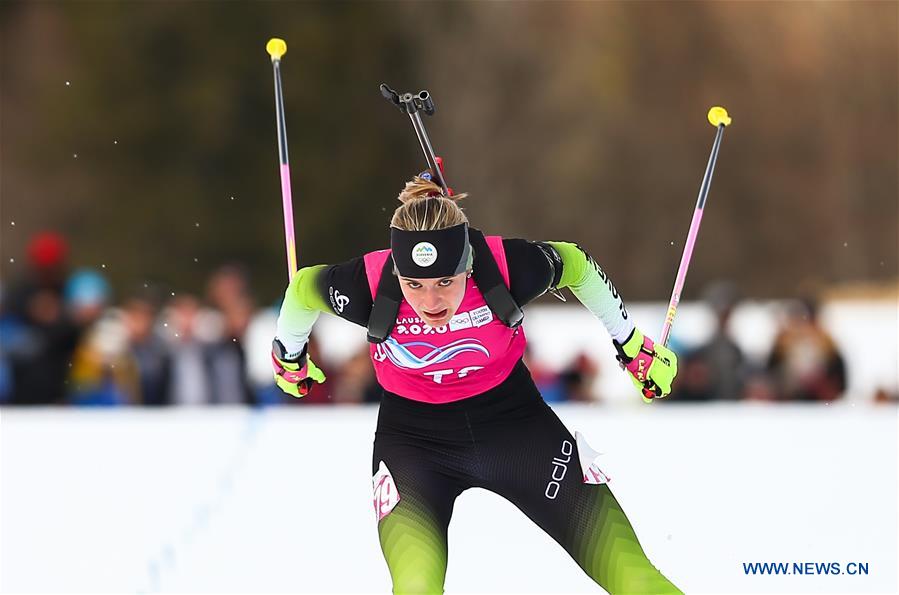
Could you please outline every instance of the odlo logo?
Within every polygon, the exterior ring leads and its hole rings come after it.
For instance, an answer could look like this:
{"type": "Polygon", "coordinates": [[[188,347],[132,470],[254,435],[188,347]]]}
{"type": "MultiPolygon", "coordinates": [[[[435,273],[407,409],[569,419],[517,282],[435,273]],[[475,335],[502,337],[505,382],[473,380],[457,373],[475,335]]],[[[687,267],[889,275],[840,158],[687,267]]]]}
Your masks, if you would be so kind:
{"type": "Polygon", "coordinates": [[[552,468],[551,479],[548,483],[545,490],[545,496],[551,500],[557,497],[560,487],[560,483],[564,478],[566,474],[573,450],[573,446],[571,442],[566,439],[562,442],[561,449],[561,456],[553,458],[552,463],[552,468]]]}

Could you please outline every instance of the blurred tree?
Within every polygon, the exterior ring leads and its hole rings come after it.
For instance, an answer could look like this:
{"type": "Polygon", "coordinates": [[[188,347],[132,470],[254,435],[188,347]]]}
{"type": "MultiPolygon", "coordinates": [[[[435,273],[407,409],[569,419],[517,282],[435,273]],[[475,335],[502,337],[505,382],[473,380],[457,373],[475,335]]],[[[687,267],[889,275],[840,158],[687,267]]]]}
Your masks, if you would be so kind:
{"type": "Polygon", "coordinates": [[[19,220],[13,234],[4,229],[4,253],[16,254],[29,231],[49,225],[72,236],[77,259],[92,265],[106,264],[109,275],[126,286],[151,277],[184,289],[198,290],[206,273],[222,261],[236,259],[252,264],[262,296],[270,300],[282,292],[286,278],[271,69],[263,45],[275,33],[290,42],[283,68],[300,262],[349,257],[363,246],[373,248],[383,243],[385,211],[407,173],[415,170],[414,149],[402,122],[385,108],[377,88],[383,77],[403,78],[411,54],[388,17],[373,4],[193,3],[80,3],[18,3],[3,8],[3,166],[3,220],[19,220]]]}
{"type": "Polygon", "coordinates": [[[711,104],[727,105],[735,120],[725,139],[687,289],[689,293],[715,278],[734,277],[749,296],[795,296],[812,286],[861,278],[897,278],[897,109],[899,105],[897,3],[698,3],[468,3],[446,10],[454,17],[427,19],[431,5],[410,4],[410,22],[424,39],[439,38],[441,43],[423,44],[422,61],[430,67],[430,87],[452,107],[454,118],[436,121],[434,134],[465,182],[456,185],[474,194],[469,205],[476,221],[507,234],[578,240],[598,257],[629,298],[665,299],[670,290],[713,135],[704,115],[711,104]]]}
{"type": "Polygon", "coordinates": [[[6,2],[0,5],[0,172],[2,275],[7,279],[31,232],[50,226],[71,235],[76,264],[103,265],[119,287],[154,278],[179,289],[198,290],[212,267],[228,259],[251,264],[259,299],[270,301],[282,291],[285,278],[271,72],[263,44],[274,34],[289,41],[283,69],[300,263],[337,261],[386,244],[386,225],[402,182],[424,165],[410,128],[377,94],[382,80],[401,90],[428,88],[436,98],[439,113],[426,123],[455,189],[472,192],[467,207],[475,224],[492,232],[533,238],[578,240],[602,262],[629,299],[667,299],[713,134],[704,117],[710,104],[724,104],[735,118],[723,147],[685,297],[711,279],[732,277],[748,296],[794,296],[826,283],[897,277],[897,167],[899,3],[661,3],[304,2],[300,3],[6,2]]]}

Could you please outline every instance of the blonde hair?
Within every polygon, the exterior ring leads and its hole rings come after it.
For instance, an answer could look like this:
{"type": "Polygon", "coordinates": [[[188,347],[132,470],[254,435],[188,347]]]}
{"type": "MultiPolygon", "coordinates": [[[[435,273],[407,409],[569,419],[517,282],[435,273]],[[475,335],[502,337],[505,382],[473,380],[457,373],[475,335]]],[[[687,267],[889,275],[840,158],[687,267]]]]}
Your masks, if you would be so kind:
{"type": "Polygon", "coordinates": [[[443,194],[442,188],[432,181],[417,176],[408,182],[398,196],[401,204],[395,211],[391,220],[390,226],[406,231],[428,231],[444,229],[468,222],[468,218],[457,203],[468,195],[463,193],[448,197],[443,194]]]}

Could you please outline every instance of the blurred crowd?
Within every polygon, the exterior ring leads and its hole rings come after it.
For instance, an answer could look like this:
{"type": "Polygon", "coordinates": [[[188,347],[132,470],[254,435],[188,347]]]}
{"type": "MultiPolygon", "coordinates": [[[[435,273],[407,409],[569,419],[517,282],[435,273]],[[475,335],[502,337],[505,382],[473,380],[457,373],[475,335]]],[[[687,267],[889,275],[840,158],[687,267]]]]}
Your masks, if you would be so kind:
{"type": "Polygon", "coordinates": [[[820,323],[817,303],[810,298],[791,302],[766,360],[754,361],[743,352],[730,333],[729,322],[738,302],[737,292],[730,283],[719,282],[705,289],[704,300],[715,317],[714,331],[707,341],[696,347],[689,349],[673,345],[679,356],[679,375],[671,396],[675,401],[710,401],[716,399],[745,399],[767,401],[833,401],[840,398],[847,388],[847,365],[831,336],[820,323]]]}
{"type": "Polygon", "coordinates": [[[245,271],[237,266],[222,267],[207,280],[205,298],[188,294],[165,293],[149,282],[137,287],[113,304],[111,287],[101,271],[90,269],[69,270],[67,240],[58,234],[47,232],[34,236],[27,247],[27,272],[9,288],[3,287],[0,326],[0,403],[22,405],[72,404],[77,405],[200,405],[218,403],[259,404],[267,395],[250,381],[243,340],[258,311],[251,296],[245,271]]]}
{"type": "MultiPolygon", "coordinates": [[[[63,236],[47,231],[32,238],[27,249],[28,261],[25,275],[0,292],[0,403],[8,405],[179,405],[246,404],[253,405],[378,402],[379,394],[365,346],[338,366],[321,362],[329,381],[316,387],[301,401],[284,395],[275,387],[267,367],[267,353],[259,346],[271,339],[277,306],[259,308],[252,298],[246,271],[237,265],[222,266],[208,278],[204,296],[164,292],[147,282],[114,301],[110,285],[99,269],[68,270],[68,247],[63,236]]],[[[816,304],[810,300],[795,302],[784,320],[766,361],[750,361],[728,332],[728,321],[738,300],[731,286],[717,285],[708,289],[704,298],[716,317],[715,333],[703,344],[690,348],[672,344],[680,356],[680,372],[670,402],[746,399],[774,401],[832,401],[842,396],[847,386],[846,364],[833,339],[818,321],[816,304]]],[[[532,374],[547,401],[594,401],[597,397],[593,390],[600,366],[586,354],[580,354],[562,372],[546,370],[526,353],[532,374]]],[[[318,353],[313,338],[311,353],[318,353]]]]}

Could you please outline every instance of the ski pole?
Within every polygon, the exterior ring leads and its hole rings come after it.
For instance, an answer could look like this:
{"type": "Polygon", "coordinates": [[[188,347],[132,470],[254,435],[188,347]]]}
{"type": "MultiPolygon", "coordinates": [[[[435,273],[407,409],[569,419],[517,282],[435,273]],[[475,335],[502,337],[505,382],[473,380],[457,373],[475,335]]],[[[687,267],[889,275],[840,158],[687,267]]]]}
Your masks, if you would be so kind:
{"type": "Polygon", "coordinates": [[[448,186],[445,180],[443,173],[437,163],[435,154],[419,112],[423,111],[428,116],[435,114],[436,107],[431,96],[427,90],[423,90],[416,94],[409,93],[399,94],[384,83],[380,87],[382,95],[402,112],[409,116],[423,152],[429,168],[433,173],[433,178],[441,187],[445,195],[448,195],[448,186]]]}
{"type": "Polygon", "coordinates": [[[297,263],[289,164],[288,157],[287,137],[280,67],[280,60],[287,50],[286,42],[279,38],[271,38],[266,45],[266,50],[271,58],[274,73],[275,105],[277,125],[281,188],[288,273],[289,281],[292,279],[297,270],[297,263]]]}
{"type": "MultiPolygon", "coordinates": [[[[708,120],[717,130],[706,169],[703,178],[690,227],[687,236],[685,245],[659,340],[663,345],[667,346],[671,330],[684,285],[686,276],[698,234],[723,134],[725,127],[731,124],[731,119],[724,107],[714,106],[708,112],[708,120]]],[[[652,391],[644,388],[644,396],[651,399],[653,395],[652,391]]]]}

